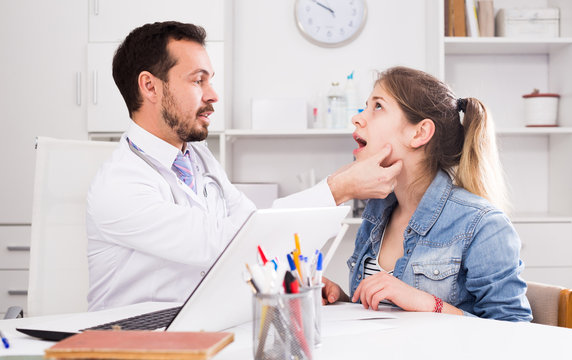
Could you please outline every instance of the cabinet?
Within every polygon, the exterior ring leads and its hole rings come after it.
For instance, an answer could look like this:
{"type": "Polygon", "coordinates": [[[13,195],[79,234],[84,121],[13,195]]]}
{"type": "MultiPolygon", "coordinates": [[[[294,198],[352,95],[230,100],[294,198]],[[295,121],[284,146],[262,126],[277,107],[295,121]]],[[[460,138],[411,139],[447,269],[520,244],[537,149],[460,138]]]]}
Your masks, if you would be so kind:
{"type": "Polygon", "coordinates": [[[29,248],[30,250],[30,226],[6,225],[0,225],[0,319],[9,306],[20,306],[25,310],[27,305],[26,301],[28,278],[29,248]]]}
{"type": "Polygon", "coordinates": [[[88,10],[87,1],[70,0],[22,1],[10,0],[0,2],[0,42],[2,49],[0,56],[0,76],[2,83],[0,90],[0,117],[2,124],[0,135],[0,155],[2,162],[2,175],[0,179],[0,290],[0,314],[12,305],[26,306],[28,255],[25,247],[29,246],[32,205],[35,155],[34,147],[35,137],[39,135],[71,139],[87,139],[85,118],[86,102],[86,59],[85,46],[88,36],[87,18],[88,10]]]}

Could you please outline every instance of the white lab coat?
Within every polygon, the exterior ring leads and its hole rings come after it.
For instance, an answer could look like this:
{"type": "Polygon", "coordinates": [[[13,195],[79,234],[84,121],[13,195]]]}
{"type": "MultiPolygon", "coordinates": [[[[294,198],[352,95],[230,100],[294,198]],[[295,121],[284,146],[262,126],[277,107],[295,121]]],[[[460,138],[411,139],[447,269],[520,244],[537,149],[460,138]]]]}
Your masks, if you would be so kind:
{"type": "MultiPolygon", "coordinates": [[[[133,123],[123,136],[111,159],[103,165],[92,182],[87,199],[87,213],[88,257],[90,277],[90,288],[88,296],[89,310],[97,310],[147,301],[169,301],[184,302],[228,242],[255,208],[254,204],[229,181],[224,171],[204,143],[188,143],[198,166],[196,173],[197,194],[178,179],[170,168],[179,150],[133,123]],[[211,174],[220,182],[221,192],[210,177],[202,176],[207,172],[211,174]],[[138,154],[129,147],[127,138],[143,152],[138,154]],[[220,193],[224,194],[226,210],[222,205],[220,193]],[[221,215],[224,209],[229,214],[225,217],[221,215]],[[209,196],[204,196],[205,185],[209,196]]],[[[312,189],[276,201],[274,207],[336,206],[327,183],[323,182],[312,189]]]]}

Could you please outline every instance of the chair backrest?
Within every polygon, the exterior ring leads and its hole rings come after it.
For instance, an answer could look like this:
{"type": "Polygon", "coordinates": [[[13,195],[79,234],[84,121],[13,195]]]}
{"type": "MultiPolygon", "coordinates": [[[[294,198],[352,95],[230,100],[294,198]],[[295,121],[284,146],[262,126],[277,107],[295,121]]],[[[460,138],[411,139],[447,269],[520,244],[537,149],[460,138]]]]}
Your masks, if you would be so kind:
{"type": "Polygon", "coordinates": [[[117,143],[98,141],[61,140],[38,136],[36,146],[36,160],[33,203],[28,292],[28,316],[34,316],[87,311],[88,274],[87,255],[87,239],[85,223],[86,196],[91,182],[101,164],[111,156],[112,151],[117,147],[117,143]]]}
{"type": "Polygon", "coordinates": [[[526,294],[531,306],[533,317],[532,323],[534,323],[572,328],[572,290],[563,287],[534,282],[527,282],[528,289],[526,294]]]}

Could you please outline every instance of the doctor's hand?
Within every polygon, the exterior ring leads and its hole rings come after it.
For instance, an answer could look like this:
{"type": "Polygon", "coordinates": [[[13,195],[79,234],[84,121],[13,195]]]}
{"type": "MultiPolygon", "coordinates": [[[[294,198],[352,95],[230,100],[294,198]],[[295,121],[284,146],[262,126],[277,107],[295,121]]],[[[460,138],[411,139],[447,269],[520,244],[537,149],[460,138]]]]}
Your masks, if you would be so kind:
{"type": "Polygon", "coordinates": [[[322,305],[325,305],[335,303],[336,301],[340,301],[349,302],[349,296],[345,294],[345,293],[338,284],[335,283],[324,277],[323,276],[322,281],[324,284],[322,291],[322,305]]]}
{"type": "Polygon", "coordinates": [[[333,196],[337,205],[342,203],[351,199],[361,199],[384,198],[388,196],[393,190],[396,184],[396,177],[401,171],[403,165],[401,159],[387,167],[383,167],[381,164],[390,154],[392,150],[388,144],[378,153],[368,158],[353,162],[341,168],[328,177],[327,181],[333,196]]]}

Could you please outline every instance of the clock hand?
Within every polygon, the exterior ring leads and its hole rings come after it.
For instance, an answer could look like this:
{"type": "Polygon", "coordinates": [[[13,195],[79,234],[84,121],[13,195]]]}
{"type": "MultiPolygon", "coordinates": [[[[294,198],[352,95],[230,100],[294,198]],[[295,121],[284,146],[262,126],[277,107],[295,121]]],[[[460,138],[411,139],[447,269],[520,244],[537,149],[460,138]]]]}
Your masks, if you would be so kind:
{"type": "Polygon", "coordinates": [[[328,7],[316,0],[311,0],[319,6],[330,12],[332,15],[333,16],[335,17],[335,11],[328,7]]]}

